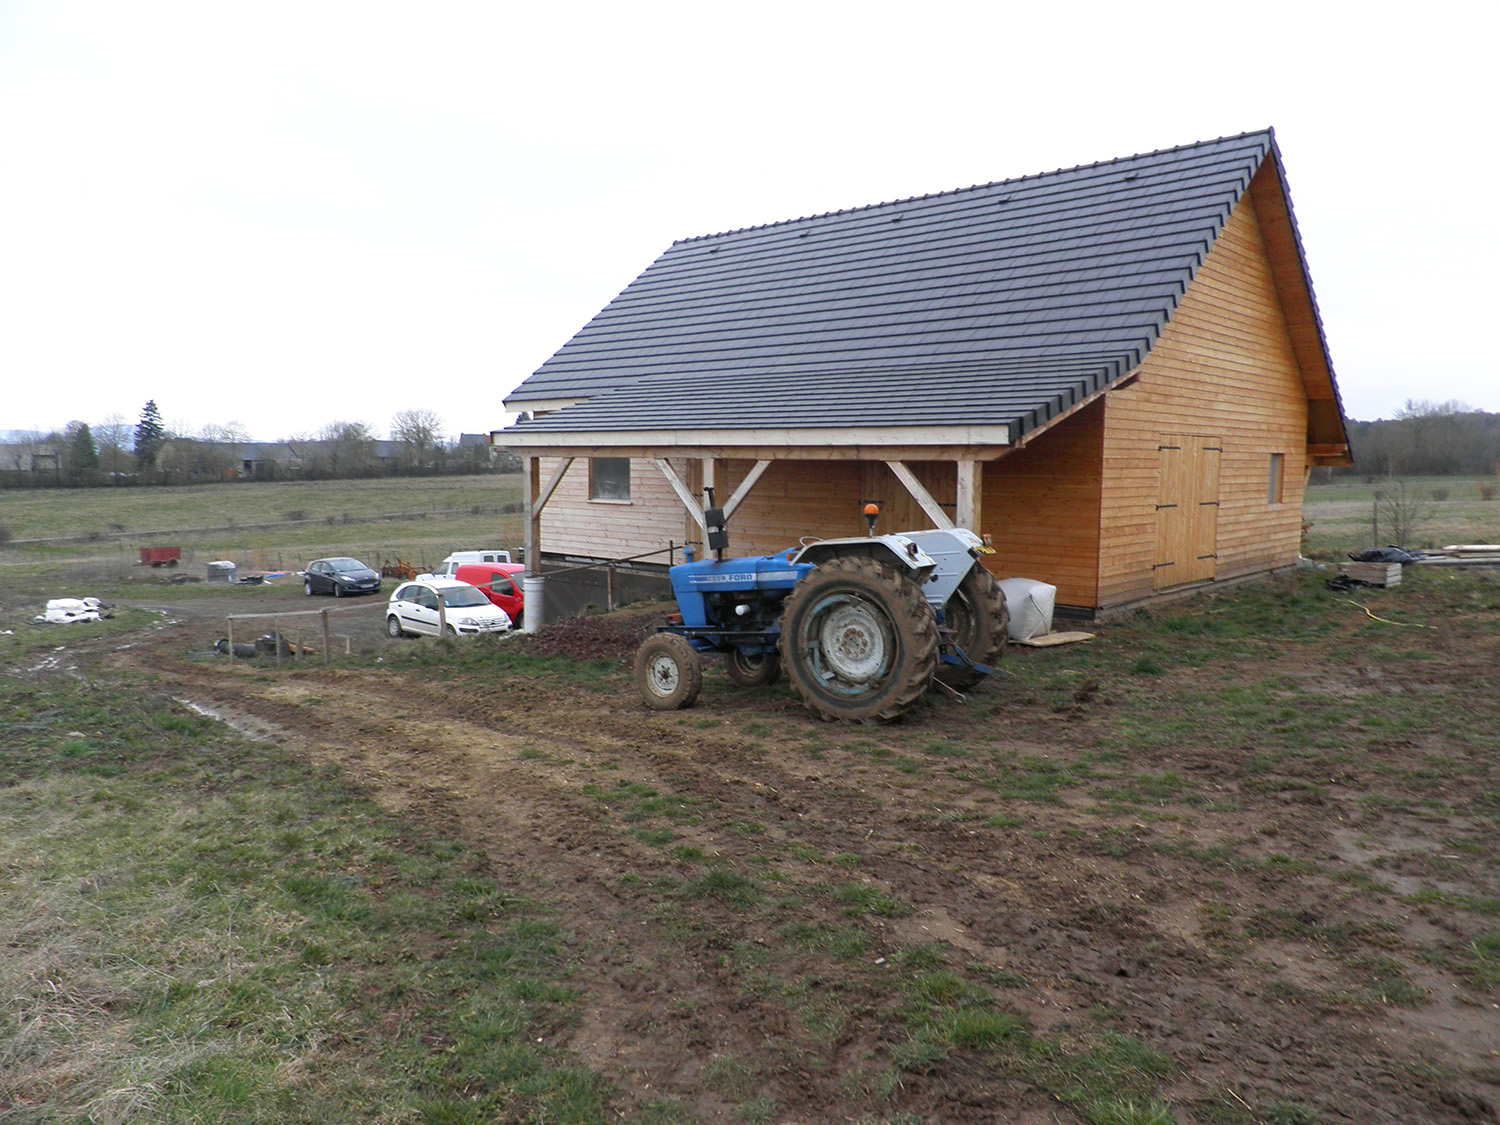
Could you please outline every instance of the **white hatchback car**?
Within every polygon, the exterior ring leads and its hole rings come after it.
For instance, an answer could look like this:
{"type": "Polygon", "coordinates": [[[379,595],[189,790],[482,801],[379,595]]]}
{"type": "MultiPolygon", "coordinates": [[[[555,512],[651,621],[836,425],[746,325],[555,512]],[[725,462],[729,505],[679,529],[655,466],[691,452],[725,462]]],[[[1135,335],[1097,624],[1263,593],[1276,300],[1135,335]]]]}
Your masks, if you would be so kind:
{"type": "Polygon", "coordinates": [[[506,632],[512,628],[512,620],[504,610],[492,603],[482,591],[470,584],[447,578],[434,577],[400,584],[390,598],[387,620],[387,632],[392,638],[412,634],[456,636],[506,632]]]}

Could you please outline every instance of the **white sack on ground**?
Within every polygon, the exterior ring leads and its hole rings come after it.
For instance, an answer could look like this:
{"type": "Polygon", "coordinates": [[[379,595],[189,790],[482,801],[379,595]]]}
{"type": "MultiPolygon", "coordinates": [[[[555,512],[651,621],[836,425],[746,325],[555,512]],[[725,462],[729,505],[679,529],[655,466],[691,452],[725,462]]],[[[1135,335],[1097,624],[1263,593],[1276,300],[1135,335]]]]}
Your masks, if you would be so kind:
{"type": "Polygon", "coordinates": [[[1000,581],[999,585],[1004,595],[1009,616],[1008,634],[1011,640],[1022,641],[1050,633],[1057,590],[1056,586],[1040,581],[1023,578],[1008,578],[1000,581]]]}

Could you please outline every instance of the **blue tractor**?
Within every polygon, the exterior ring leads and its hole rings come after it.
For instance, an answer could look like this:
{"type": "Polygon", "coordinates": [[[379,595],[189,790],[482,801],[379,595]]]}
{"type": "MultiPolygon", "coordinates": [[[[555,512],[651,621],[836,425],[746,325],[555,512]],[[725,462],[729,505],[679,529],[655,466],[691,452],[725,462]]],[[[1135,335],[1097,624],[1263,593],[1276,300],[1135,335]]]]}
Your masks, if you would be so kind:
{"type": "Polygon", "coordinates": [[[728,677],[741,686],[766,685],[785,673],[799,699],[820,719],[884,723],[900,718],[936,682],[960,690],[977,682],[1003,653],[1008,621],[1003,592],[979,560],[992,551],[975,533],[962,529],[875,534],[878,505],[867,505],[868,537],[804,540],[800,546],[768,556],[725,560],[728,538],[724,517],[708,489],[705,542],[716,558],[686,561],[669,572],[679,612],[640,646],[635,659],[636,682],[647,705],[660,711],[691,706],[702,687],[702,653],[723,653],[728,677]]]}

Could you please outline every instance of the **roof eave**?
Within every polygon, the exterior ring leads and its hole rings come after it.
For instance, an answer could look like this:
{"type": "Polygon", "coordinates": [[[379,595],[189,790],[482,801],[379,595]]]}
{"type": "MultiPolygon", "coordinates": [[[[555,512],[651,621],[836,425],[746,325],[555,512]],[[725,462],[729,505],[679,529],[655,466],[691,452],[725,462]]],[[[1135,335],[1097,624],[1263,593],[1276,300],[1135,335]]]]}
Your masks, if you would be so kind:
{"type": "Polygon", "coordinates": [[[948,459],[961,449],[968,458],[989,459],[1000,455],[1017,442],[1017,428],[1014,424],[901,427],[788,428],[600,431],[596,430],[527,432],[524,423],[491,433],[494,444],[525,456],[652,456],[749,457],[773,453],[784,457],[818,459],[861,457],[889,458],[897,452],[919,459],[948,459]]]}

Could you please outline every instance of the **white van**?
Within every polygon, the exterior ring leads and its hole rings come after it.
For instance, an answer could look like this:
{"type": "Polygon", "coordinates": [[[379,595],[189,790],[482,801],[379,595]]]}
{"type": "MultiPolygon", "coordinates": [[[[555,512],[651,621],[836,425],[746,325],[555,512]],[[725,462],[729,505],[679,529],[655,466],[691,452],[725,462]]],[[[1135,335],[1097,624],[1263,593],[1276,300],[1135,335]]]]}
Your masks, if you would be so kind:
{"type": "Polygon", "coordinates": [[[512,561],[510,551],[500,549],[485,549],[455,552],[444,558],[441,564],[430,573],[418,576],[419,578],[440,577],[454,577],[459,566],[486,563],[497,563],[510,564],[512,561]]]}

